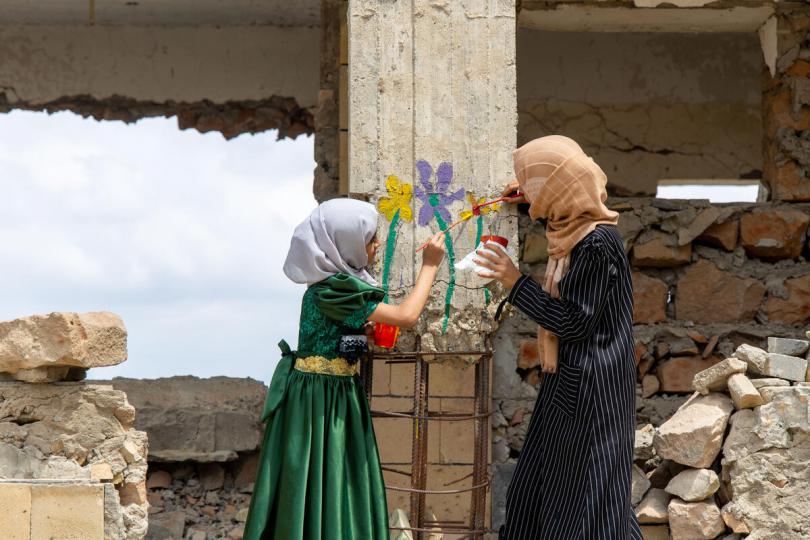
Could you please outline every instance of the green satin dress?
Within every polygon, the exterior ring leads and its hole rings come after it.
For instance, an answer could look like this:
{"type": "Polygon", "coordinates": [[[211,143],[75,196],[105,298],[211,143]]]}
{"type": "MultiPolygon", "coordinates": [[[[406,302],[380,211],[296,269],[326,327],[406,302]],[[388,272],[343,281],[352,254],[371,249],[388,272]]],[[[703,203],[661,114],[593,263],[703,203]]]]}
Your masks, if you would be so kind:
{"type": "Polygon", "coordinates": [[[302,300],[298,352],[292,353],[283,341],[280,345],[284,354],[271,380],[263,415],[266,427],[252,499],[243,538],[247,540],[341,540],[357,539],[380,540],[388,538],[387,504],[382,473],[369,407],[361,381],[357,375],[333,375],[301,371],[294,368],[296,358],[322,357],[328,360],[336,360],[339,340],[346,327],[360,330],[383,297],[383,291],[346,274],[337,274],[308,288],[302,300]]]}

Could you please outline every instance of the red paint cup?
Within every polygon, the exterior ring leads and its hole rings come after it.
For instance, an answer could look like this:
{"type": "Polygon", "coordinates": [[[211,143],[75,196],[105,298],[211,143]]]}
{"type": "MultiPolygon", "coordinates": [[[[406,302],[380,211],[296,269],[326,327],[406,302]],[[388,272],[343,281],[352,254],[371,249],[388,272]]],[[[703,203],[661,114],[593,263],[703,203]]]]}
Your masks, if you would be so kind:
{"type": "Polygon", "coordinates": [[[374,341],[377,346],[388,349],[393,348],[396,344],[400,331],[399,327],[382,323],[375,323],[374,332],[374,341]]]}
{"type": "Polygon", "coordinates": [[[505,248],[508,246],[508,239],[504,237],[500,236],[492,235],[485,235],[481,237],[481,241],[484,245],[488,242],[494,242],[500,245],[505,248]]]}

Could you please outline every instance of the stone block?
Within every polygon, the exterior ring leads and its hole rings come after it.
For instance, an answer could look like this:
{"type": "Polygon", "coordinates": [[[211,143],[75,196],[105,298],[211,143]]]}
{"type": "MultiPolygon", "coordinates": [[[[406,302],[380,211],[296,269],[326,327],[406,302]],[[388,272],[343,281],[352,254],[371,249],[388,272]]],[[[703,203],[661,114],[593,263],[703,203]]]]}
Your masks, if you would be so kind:
{"type": "Polygon", "coordinates": [[[715,247],[719,247],[728,251],[734,251],[738,243],[739,229],[739,221],[730,219],[723,222],[714,224],[709,227],[700,234],[697,239],[698,241],[715,247]]]}
{"type": "Polygon", "coordinates": [[[810,341],[798,339],[794,339],[775,337],[768,337],[768,352],[771,353],[800,357],[804,356],[807,352],[810,345],[810,341]]]}
{"type": "Polygon", "coordinates": [[[703,394],[707,394],[711,391],[720,391],[725,389],[728,379],[732,375],[736,373],[745,373],[748,364],[745,361],[733,357],[725,359],[702,371],[694,375],[693,382],[693,389],[703,394]]]}
{"type": "Polygon", "coordinates": [[[769,297],[765,304],[764,309],[769,321],[793,325],[803,324],[810,319],[810,275],[802,276],[785,280],[785,288],[788,294],[788,299],[779,298],[774,296],[769,297]]]}
{"type": "MultiPolygon", "coordinates": [[[[127,334],[122,319],[115,314],[103,312],[80,313],[53,313],[0,322],[0,372],[14,372],[39,368],[51,368],[61,366],[72,366],[86,368],[114,365],[125,361],[127,357],[127,334]]],[[[43,372],[29,372],[31,376],[41,377],[43,372]]],[[[60,370],[66,375],[68,371],[60,370]]]]}
{"type": "Polygon", "coordinates": [[[31,486],[31,539],[86,540],[104,540],[104,486],[100,484],[83,485],[79,484],[39,484],[31,486]]]}
{"type": "Polygon", "coordinates": [[[659,391],[660,387],[660,382],[657,376],[648,374],[645,374],[642,379],[642,397],[648,398],[654,395],[659,391]]]}
{"type": "Polygon", "coordinates": [[[0,538],[7,540],[30,540],[31,509],[31,490],[29,484],[0,483],[0,527],[0,538]]]}
{"type": "MultiPolygon", "coordinates": [[[[440,426],[433,425],[432,429],[438,428],[439,434],[439,462],[449,464],[469,464],[473,463],[475,440],[473,426],[473,421],[461,421],[457,422],[439,422],[440,426]]],[[[472,415],[474,408],[474,400],[470,398],[439,398],[439,407],[442,413],[461,413],[467,415],[472,415]]]]}
{"type": "Polygon", "coordinates": [[[790,386],[790,382],[783,379],[773,378],[757,378],[753,379],[749,379],[754,387],[759,390],[765,387],[780,386],[790,386]]]}
{"type": "Polygon", "coordinates": [[[203,463],[198,466],[198,474],[200,482],[200,486],[205,490],[216,490],[223,487],[225,478],[225,472],[223,467],[217,463],[203,463]]]}
{"type": "Polygon", "coordinates": [[[810,217],[805,212],[783,208],[776,208],[744,214],[741,219],[741,244],[749,256],[772,260],[788,258],[797,258],[801,253],[807,228],[810,223],[810,217]]]}
{"type": "Polygon", "coordinates": [[[172,483],[172,476],[168,471],[162,470],[156,470],[150,472],[147,479],[147,488],[152,489],[166,489],[171,487],[172,483]]]}
{"type": "Polygon", "coordinates": [[[636,515],[640,524],[651,524],[668,523],[668,505],[672,497],[663,489],[655,488],[651,488],[636,508],[636,515]]]}
{"type": "Polygon", "coordinates": [[[767,359],[764,370],[762,374],[770,377],[774,377],[794,381],[803,381],[806,379],[807,367],[807,360],[803,358],[771,353],[768,353],[767,359]]]}
{"type": "Polygon", "coordinates": [[[686,502],[675,497],[669,504],[669,521],[672,540],[710,540],[715,538],[726,529],[718,507],[713,501],[697,502],[686,502]]]}
{"type": "Polygon", "coordinates": [[[670,536],[669,527],[665,525],[641,525],[642,540],[670,540],[670,536]]]}
{"type": "Polygon", "coordinates": [[[676,295],[676,314],[678,319],[700,323],[741,322],[751,321],[758,310],[766,292],[765,286],[756,279],[738,277],[719,269],[708,260],[702,259],[687,269],[678,283],[676,295]]]}
{"type": "Polygon", "coordinates": [[[173,540],[182,539],[185,527],[186,515],[184,511],[172,511],[151,515],[149,519],[148,536],[151,540],[173,540]]]}
{"type": "Polygon", "coordinates": [[[668,291],[667,285],[662,281],[658,279],[650,277],[640,272],[633,272],[632,276],[633,288],[633,298],[634,302],[633,311],[633,318],[634,324],[652,324],[666,320],[666,303],[668,291]]]}
{"type": "Polygon", "coordinates": [[[677,245],[674,239],[662,233],[651,233],[646,241],[636,243],[633,248],[633,252],[632,261],[634,266],[639,267],[659,267],[658,268],[679,266],[690,262],[692,253],[691,244],[687,244],[682,246],[677,245]]]}
{"type": "Polygon", "coordinates": [[[734,405],[727,396],[715,392],[705,396],[696,394],[691,398],[668,420],[661,425],[654,439],[655,451],[662,457],[690,467],[703,468],[711,466],[720,451],[726,427],[734,405]]]}
{"type": "Polygon", "coordinates": [[[688,502],[695,502],[704,500],[710,497],[719,489],[720,485],[719,479],[716,473],[709,469],[687,469],[672,478],[665,489],[667,493],[680,498],[688,502]]]}
{"type": "Polygon", "coordinates": [[[744,409],[756,407],[763,403],[763,399],[758,390],[753,385],[749,379],[742,373],[737,373],[728,378],[728,387],[733,403],[737,409],[744,409]]]}
{"type": "Polygon", "coordinates": [[[710,368],[721,361],[717,358],[711,358],[703,359],[700,355],[690,357],[672,358],[661,363],[656,368],[659,381],[660,381],[660,391],[670,393],[691,393],[693,390],[693,382],[697,374],[710,368]]]}

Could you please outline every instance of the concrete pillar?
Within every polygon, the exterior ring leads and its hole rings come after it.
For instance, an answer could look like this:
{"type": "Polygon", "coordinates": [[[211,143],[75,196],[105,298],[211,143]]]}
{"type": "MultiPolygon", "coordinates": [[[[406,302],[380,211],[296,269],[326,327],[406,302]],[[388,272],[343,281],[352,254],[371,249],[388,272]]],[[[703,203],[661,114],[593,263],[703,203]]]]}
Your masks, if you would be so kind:
{"type": "MultiPolygon", "coordinates": [[[[430,235],[459,218],[462,211],[472,209],[468,193],[478,198],[496,196],[505,182],[514,178],[512,155],[516,141],[515,0],[350,0],[348,13],[349,75],[348,169],[350,195],[374,202],[389,210],[379,233],[389,256],[378,261],[394,304],[408,292],[422,261],[415,251],[430,235]],[[440,188],[438,183],[449,180],[449,187],[440,188]],[[393,222],[396,234],[389,234],[393,222]],[[394,210],[402,204],[398,217],[394,210]]],[[[446,260],[431,296],[428,313],[418,329],[424,350],[481,350],[485,336],[493,330],[492,313],[503,292],[494,286],[488,293],[474,277],[452,272],[446,260]]],[[[471,219],[452,231],[452,259],[459,260],[473,249],[479,233],[508,237],[512,249],[517,249],[517,221],[511,209],[504,209],[471,219]]]]}

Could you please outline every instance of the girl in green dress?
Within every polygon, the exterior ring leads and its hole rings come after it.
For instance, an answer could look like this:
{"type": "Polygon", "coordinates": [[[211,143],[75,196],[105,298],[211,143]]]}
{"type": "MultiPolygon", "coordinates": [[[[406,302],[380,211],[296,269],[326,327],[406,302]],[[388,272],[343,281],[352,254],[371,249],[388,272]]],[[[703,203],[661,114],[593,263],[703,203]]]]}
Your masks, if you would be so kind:
{"type": "Polygon", "coordinates": [[[389,536],[385,489],[368,403],[357,372],[365,338],[364,326],[368,320],[403,327],[413,327],[424,308],[445,249],[441,234],[434,236],[423,253],[423,264],[412,291],[400,305],[381,304],[384,294],[368,271],[379,245],[376,238],[377,212],[372,204],[350,199],[334,199],[321,204],[295,231],[283,270],[293,282],[308,284],[301,308],[298,351],[293,353],[282,340],[282,357],[272,378],[262,417],[266,427],[252,499],[243,539],[250,540],[321,540],[383,540],[389,536]]]}

